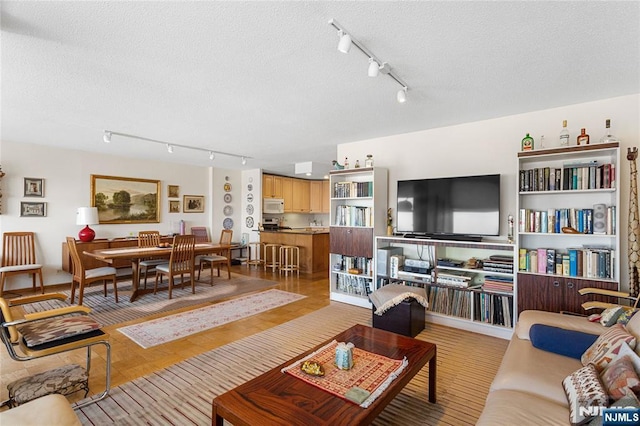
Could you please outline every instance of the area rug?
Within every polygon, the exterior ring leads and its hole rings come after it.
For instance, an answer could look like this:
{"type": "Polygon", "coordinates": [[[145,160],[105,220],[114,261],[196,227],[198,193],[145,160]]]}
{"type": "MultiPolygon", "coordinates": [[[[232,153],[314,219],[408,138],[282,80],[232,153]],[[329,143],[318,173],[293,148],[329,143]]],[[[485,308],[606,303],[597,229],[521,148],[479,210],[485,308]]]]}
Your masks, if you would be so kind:
{"type": "Polygon", "coordinates": [[[212,328],[306,298],[305,296],[275,289],[271,289],[259,293],[241,297],[209,306],[156,319],[124,327],[116,329],[145,349],[175,340],[212,328]]]}
{"type": "MultiPolygon", "coordinates": [[[[118,290],[119,302],[115,303],[112,287],[108,287],[107,297],[103,297],[103,287],[101,283],[96,283],[89,287],[85,288],[83,305],[92,309],[91,316],[103,326],[108,326],[138,319],[154,314],[171,311],[199,304],[226,299],[275,287],[278,283],[273,281],[250,277],[233,273],[231,279],[214,277],[214,286],[209,285],[210,276],[208,271],[203,271],[201,282],[197,282],[196,293],[192,295],[190,286],[174,288],[172,299],[168,299],[167,290],[159,290],[155,295],[151,293],[140,296],[133,303],[128,300],[132,290],[131,281],[118,281],[118,290]]],[[[70,299],[63,301],[57,300],[24,305],[26,313],[38,312],[69,305],[70,299]]],[[[60,292],[70,297],[70,290],[60,292]]],[[[153,282],[147,284],[153,286],[153,282]]]]}
{"type": "MultiPolygon", "coordinates": [[[[217,396],[283,363],[358,323],[371,325],[371,310],[332,301],[329,306],[288,322],[177,363],[169,367],[113,388],[107,398],[75,411],[84,425],[211,425],[212,400],[217,396]]],[[[434,324],[427,324],[426,329],[416,338],[435,343],[438,351],[437,404],[428,402],[428,368],[423,368],[389,404],[373,423],[377,426],[387,425],[475,425],[484,404],[490,384],[501,362],[508,341],[434,324]]]]}

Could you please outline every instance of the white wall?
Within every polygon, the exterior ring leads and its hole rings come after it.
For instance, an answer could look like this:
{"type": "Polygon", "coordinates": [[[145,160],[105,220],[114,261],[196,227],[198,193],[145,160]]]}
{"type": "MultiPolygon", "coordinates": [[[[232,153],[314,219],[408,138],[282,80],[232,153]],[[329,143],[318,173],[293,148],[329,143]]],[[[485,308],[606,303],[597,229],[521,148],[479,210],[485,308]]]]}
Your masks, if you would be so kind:
{"type": "MultiPolygon", "coordinates": [[[[596,143],[604,132],[604,123],[607,118],[611,119],[613,134],[621,140],[621,161],[620,174],[621,204],[620,208],[621,258],[621,282],[623,290],[628,288],[627,236],[630,180],[629,173],[629,162],[626,158],[627,147],[638,147],[640,143],[640,94],[632,95],[579,104],[471,123],[338,145],[337,158],[341,164],[347,156],[352,166],[358,158],[362,165],[367,154],[373,154],[374,166],[389,168],[389,205],[396,214],[397,180],[501,173],[501,239],[506,240],[507,228],[506,219],[509,213],[516,217],[517,175],[517,154],[520,150],[521,140],[528,133],[534,137],[537,149],[541,135],[545,135],[546,147],[559,146],[559,135],[563,120],[567,119],[573,145],[583,126],[591,137],[591,143],[596,143]]],[[[381,210],[375,214],[386,214],[381,210]]]]}
{"type": "MultiPolygon", "coordinates": [[[[38,261],[44,265],[45,284],[70,283],[70,275],[61,271],[61,246],[66,236],[77,236],[81,227],[75,224],[76,208],[90,205],[90,175],[93,174],[161,180],[160,223],[97,225],[91,226],[96,232],[96,238],[111,238],[136,235],[139,230],[158,230],[163,234],[176,232],[178,220],[185,220],[187,233],[191,226],[208,226],[214,240],[218,239],[222,228],[224,199],[223,178],[228,175],[232,185],[234,197],[231,204],[234,209],[234,223],[238,223],[240,219],[240,171],[200,167],[104,155],[97,155],[83,151],[67,150],[46,146],[7,142],[3,141],[1,165],[6,175],[2,180],[2,214],[0,218],[0,232],[17,231],[34,231],[37,237],[38,261]],[[168,184],[180,186],[181,210],[183,195],[205,195],[205,213],[169,213],[167,191],[168,184]],[[45,178],[44,198],[23,198],[23,177],[45,178]],[[47,203],[47,216],[43,218],[37,217],[20,217],[20,201],[42,201],[47,203]]],[[[5,287],[9,289],[30,287],[30,280],[25,277],[12,277],[5,287]]],[[[240,227],[236,225],[237,232],[239,241],[240,227]]]]}

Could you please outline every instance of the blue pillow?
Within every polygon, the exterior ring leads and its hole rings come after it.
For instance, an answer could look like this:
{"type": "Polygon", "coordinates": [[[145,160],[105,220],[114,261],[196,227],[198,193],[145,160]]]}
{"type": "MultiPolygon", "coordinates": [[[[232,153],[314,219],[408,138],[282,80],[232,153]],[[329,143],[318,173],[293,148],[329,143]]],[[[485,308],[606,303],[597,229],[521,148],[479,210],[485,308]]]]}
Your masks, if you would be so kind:
{"type": "Polygon", "coordinates": [[[530,329],[530,339],[533,346],[539,349],[577,359],[581,359],[582,354],[596,341],[599,335],[595,335],[541,324],[533,324],[530,329]]]}

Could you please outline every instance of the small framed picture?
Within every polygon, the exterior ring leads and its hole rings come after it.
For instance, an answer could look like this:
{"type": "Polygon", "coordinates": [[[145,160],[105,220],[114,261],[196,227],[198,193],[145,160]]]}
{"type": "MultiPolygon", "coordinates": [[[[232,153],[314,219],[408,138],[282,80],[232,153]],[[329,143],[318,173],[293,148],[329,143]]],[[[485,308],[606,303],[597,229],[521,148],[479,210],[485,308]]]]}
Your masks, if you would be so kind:
{"type": "Polygon", "coordinates": [[[179,186],[177,185],[168,185],[168,198],[179,198],[179,186]]]}
{"type": "Polygon", "coordinates": [[[24,197],[44,197],[44,179],[40,178],[24,178],[24,197]]]}
{"type": "Polygon", "coordinates": [[[183,212],[188,213],[204,213],[204,196],[196,195],[185,195],[183,198],[183,212]]]}
{"type": "Polygon", "coordinates": [[[46,217],[46,208],[47,202],[21,202],[20,213],[20,217],[46,217]]]}
{"type": "Polygon", "coordinates": [[[180,213],[180,201],[178,200],[170,200],[169,203],[169,213],[180,213]]]}

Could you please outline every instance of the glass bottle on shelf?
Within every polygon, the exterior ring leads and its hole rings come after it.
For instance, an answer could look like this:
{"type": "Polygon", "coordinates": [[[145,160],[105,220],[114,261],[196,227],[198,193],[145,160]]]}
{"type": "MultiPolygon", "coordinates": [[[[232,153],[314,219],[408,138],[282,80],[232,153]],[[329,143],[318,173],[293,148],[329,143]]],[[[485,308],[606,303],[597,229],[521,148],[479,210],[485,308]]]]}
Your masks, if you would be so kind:
{"type": "Polygon", "coordinates": [[[528,132],[525,137],[522,140],[522,151],[530,151],[534,150],[534,140],[530,135],[528,132]]]}
{"type": "Polygon", "coordinates": [[[605,126],[605,131],[604,135],[600,138],[600,143],[620,142],[618,138],[617,138],[612,134],[611,127],[610,119],[606,119],[605,126]]]}
{"type": "Polygon", "coordinates": [[[349,169],[349,164],[348,159],[349,158],[345,157],[344,162],[344,169],[349,169]]]}
{"type": "Polygon", "coordinates": [[[360,165],[359,160],[356,160],[354,167],[355,168],[360,168],[360,165]]]}
{"type": "Polygon", "coordinates": [[[371,156],[370,154],[366,156],[365,163],[365,167],[373,167],[373,161],[372,154],[371,156]]]}
{"type": "Polygon", "coordinates": [[[589,143],[589,136],[590,135],[586,134],[586,129],[582,127],[580,135],[577,136],[577,145],[588,145],[589,143]]]}
{"type": "Polygon", "coordinates": [[[567,128],[567,120],[563,120],[563,127],[561,131],[559,137],[561,147],[562,146],[569,146],[569,142],[570,134],[567,128]]]}
{"type": "Polygon", "coordinates": [[[544,135],[541,135],[539,145],[539,149],[544,149],[546,147],[546,143],[544,135]]]}

